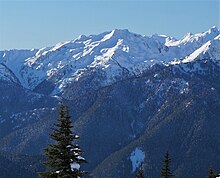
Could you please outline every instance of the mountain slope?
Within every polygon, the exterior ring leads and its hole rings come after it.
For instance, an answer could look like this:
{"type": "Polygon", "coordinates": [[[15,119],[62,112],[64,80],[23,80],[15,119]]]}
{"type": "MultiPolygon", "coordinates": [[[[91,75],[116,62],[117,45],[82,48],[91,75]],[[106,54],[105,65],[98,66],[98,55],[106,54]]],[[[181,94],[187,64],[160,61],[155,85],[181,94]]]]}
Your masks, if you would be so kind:
{"type": "MultiPolygon", "coordinates": [[[[143,166],[147,177],[160,177],[161,161],[163,156],[168,149],[171,154],[172,160],[172,169],[177,177],[205,177],[207,173],[207,167],[212,164],[216,170],[220,159],[219,152],[219,134],[218,130],[220,122],[219,117],[220,112],[219,87],[219,71],[217,76],[212,78],[215,85],[211,82],[209,82],[209,76],[199,76],[197,75],[189,79],[187,74],[178,76],[188,82],[188,83],[186,88],[179,93],[172,91],[171,97],[167,97],[165,102],[163,102],[158,111],[145,126],[145,131],[136,139],[121,149],[112,154],[100,164],[96,168],[93,173],[93,177],[134,177],[134,174],[130,158],[134,150],[138,148],[143,151],[145,155],[144,164],[143,166]]],[[[174,78],[170,76],[168,78],[174,81],[178,78],[177,73],[174,78]]],[[[168,85],[164,89],[166,92],[170,87],[173,88],[173,85],[168,85]]],[[[169,70],[165,73],[168,74],[169,70]]]]}
{"type": "Polygon", "coordinates": [[[21,155],[27,154],[31,156],[42,154],[42,151],[50,141],[48,135],[58,113],[57,106],[60,99],[70,107],[75,132],[81,136],[80,144],[85,152],[85,156],[89,163],[84,167],[95,177],[133,177],[139,164],[131,161],[137,159],[145,160],[144,167],[148,177],[159,177],[160,163],[164,153],[169,150],[173,158],[173,168],[178,178],[186,177],[191,178],[205,176],[207,168],[210,164],[216,167],[219,160],[220,147],[218,129],[220,125],[219,121],[220,65],[219,30],[214,27],[205,32],[186,35],[183,39],[179,40],[163,35],[155,35],[148,37],[132,33],[127,30],[115,30],[97,35],[81,36],[74,40],[58,44],[52,47],[30,50],[20,50],[0,51],[0,90],[1,94],[0,121],[0,152],[21,155]],[[140,158],[135,158],[135,154],[141,154],[140,158]]]}

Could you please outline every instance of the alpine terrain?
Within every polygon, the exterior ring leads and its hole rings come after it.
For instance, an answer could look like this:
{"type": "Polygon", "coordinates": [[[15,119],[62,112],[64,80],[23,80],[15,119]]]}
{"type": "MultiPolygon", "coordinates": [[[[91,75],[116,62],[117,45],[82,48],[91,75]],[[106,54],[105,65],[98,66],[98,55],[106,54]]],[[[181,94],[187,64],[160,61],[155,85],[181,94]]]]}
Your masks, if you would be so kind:
{"type": "Polygon", "coordinates": [[[48,137],[52,126],[58,116],[59,110],[59,101],[63,101],[70,108],[73,125],[73,132],[80,136],[79,144],[85,152],[84,156],[88,162],[83,169],[90,173],[90,177],[99,178],[133,178],[141,163],[146,177],[151,178],[159,178],[164,155],[168,150],[172,159],[171,168],[176,178],[199,178],[206,177],[209,165],[220,172],[220,70],[220,32],[217,27],[213,27],[207,31],[195,34],[188,33],[180,40],[164,35],[143,36],[124,30],[117,29],[96,35],[86,36],[82,35],[74,40],[56,44],[55,46],[28,50],[10,50],[0,51],[0,170],[2,178],[37,177],[39,176],[35,173],[45,169],[40,163],[44,160],[43,151],[51,141],[48,137]]]}

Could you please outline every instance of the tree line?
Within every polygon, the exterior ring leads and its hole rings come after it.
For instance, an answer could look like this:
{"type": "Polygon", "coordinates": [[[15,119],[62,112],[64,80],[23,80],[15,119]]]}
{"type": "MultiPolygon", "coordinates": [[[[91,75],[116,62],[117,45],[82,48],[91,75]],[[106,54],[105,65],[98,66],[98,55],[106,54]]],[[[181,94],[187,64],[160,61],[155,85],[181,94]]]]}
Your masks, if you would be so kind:
{"type": "MultiPolygon", "coordinates": [[[[170,169],[171,159],[169,154],[168,151],[167,151],[164,157],[163,164],[163,166],[161,170],[161,177],[163,178],[167,178],[174,177],[175,175],[170,169]]],[[[220,177],[220,174],[218,174],[214,173],[214,172],[211,166],[210,166],[208,170],[208,174],[206,178],[216,178],[220,177]]],[[[145,178],[144,173],[143,167],[143,163],[141,163],[141,165],[139,169],[138,169],[136,174],[136,178],[145,178]]]]}
{"type": "MultiPolygon", "coordinates": [[[[85,176],[89,173],[81,169],[81,164],[87,163],[86,159],[82,155],[83,152],[79,146],[79,145],[74,143],[75,139],[76,141],[80,137],[72,132],[72,127],[71,117],[67,106],[64,106],[61,102],[60,107],[59,117],[57,118],[57,122],[52,129],[52,133],[48,136],[55,142],[48,145],[48,147],[44,150],[47,160],[43,164],[47,166],[47,170],[39,173],[41,178],[80,178],[85,176]]],[[[168,150],[164,156],[163,165],[161,171],[161,177],[165,178],[176,177],[170,169],[171,160],[168,150]]],[[[139,168],[136,173],[136,178],[144,178],[145,176],[142,162],[139,168]]],[[[220,175],[215,174],[211,167],[210,167],[208,171],[208,176],[205,178],[216,178],[220,175]]]]}

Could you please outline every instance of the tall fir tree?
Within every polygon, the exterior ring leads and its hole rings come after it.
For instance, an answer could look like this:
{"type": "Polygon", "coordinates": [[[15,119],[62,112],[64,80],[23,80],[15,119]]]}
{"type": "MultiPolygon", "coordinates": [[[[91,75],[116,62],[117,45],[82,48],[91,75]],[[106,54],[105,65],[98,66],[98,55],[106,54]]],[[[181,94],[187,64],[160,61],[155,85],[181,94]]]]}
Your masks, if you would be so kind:
{"type": "Polygon", "coordinates": [[[171,158],[170,157],[168,152],[166,152],[165,157],[163,162],[163,166],[161,170],[161,177],[166,178],[170,178],[168,177],[174,176],[170,169],[171,158]]]}
{"type": "Polygon", "coordinates": [[[71,130],[72,127],[71,118],[69,114],[68,108],[61,104],[60,107],[60,112],[58,120],[57,118],[58,123],[54,124],[54,128],[52,128],[53,131],[51,135],[50,133],[50,138],[52,138],[55,142],[51,144],[49,144],[47,148],[45,150],[45,155],[47,156],[47,160],[44,164],[47,166],[48,170],[45,172],[41,172],[40,175],[43,178],[77,178],[82,177],[87,174],[86,173],[86,172],[81,170],[80,167],[81,163],[86,163],[86,160],[81,156],[82,152],[79,146],[78,145],[73,143],[74,139],[79,139],[79,136],[73,134],[71,130]]]}
{"type": "Polygon", "coordinates": [[[143,165],[141,162],[140,168],[137,170],[136,177],[137,178],[144,178],[144,174],[143,165]]]}
{"type": "Polygon", "coordinates": [[[207,178],[216,178],[218,176],[215,175],[213,170],[211,166],[210,166],[208,171],[208,175],[207,178]]]}

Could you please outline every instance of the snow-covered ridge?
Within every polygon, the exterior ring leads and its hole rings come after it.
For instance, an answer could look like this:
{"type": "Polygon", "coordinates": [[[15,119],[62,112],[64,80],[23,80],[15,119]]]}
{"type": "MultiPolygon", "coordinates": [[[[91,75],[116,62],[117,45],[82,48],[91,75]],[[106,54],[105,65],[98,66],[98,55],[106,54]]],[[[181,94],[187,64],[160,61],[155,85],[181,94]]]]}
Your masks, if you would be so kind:
{"type": "Polygon", "coordinates": [[[181,39],[180,40],[168,41],[166,43],[167,46],[174,46],[189,45],[193,43],[195,45],[196,45],[200,46],[202,42],[203,44],[207,42],[208,42],[208,41],[213,39],[220,34],[220,33],[219,29],[215,26],[214,26],[207,31],[200,33],[195,34],[189,33],[188,33],[181,39]]]}
{"type": "Polygon", "coordinates": [[[90,36],[81,35],[74,40],[68,41],[63,43],[59,43],[52,47],[30,50],[20,50],[0,51],[0,63],[2,63],[10,69],[16,76],[24,87],[31,89],[33,89],[45,80],[47,80],[57,75],[62,74],[56,82],[57,88],[62,89],[66,82],[70,82],[79,80],[83,73],[88,70],[96,70],[96,68],[102,69],[106,75],[106,83],[111,83],[114,78],[120,75],[122,70],[126,70],[132,74],[136,74],[157,63],[169,65],[174,61],[192,62],[202,54],[206,54],[208,50],[212,58],[219,58],[220,52],[219,50],[220,32],[218,28],[214,27],[205,32],[194,34],[188,34],[180,40],[176,40],[175,38],[163,35],[154,35],[150,37],[132,33],[127,30],[122,30],[116,29],[112,31],[90,36]]]}
{"type": "Polygon", "coordinates": [[[219,35],[214,38],[215,39],[210,40],[203,45],[199,48],[196,50],[191,54],[185,58],[182,62],[185,63],[193,61],[197,59],[207,58],[215,60],[220,60],[220,35],[219,35]]]}

